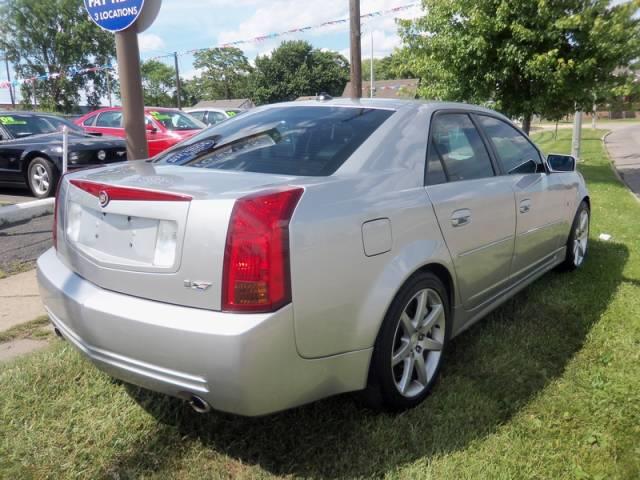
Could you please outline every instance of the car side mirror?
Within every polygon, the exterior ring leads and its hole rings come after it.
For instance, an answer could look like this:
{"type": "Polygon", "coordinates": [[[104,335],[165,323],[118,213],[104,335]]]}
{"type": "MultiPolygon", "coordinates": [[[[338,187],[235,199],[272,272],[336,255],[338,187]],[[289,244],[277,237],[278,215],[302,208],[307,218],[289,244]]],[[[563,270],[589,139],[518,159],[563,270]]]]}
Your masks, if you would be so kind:
{"type": "Polygon", "coordinates": [[[572,172],[576,170],[576,160],[573,156],[560,154],[549,154],[547,157],[547,164],[551,173],[558,172],[572,172]]]}

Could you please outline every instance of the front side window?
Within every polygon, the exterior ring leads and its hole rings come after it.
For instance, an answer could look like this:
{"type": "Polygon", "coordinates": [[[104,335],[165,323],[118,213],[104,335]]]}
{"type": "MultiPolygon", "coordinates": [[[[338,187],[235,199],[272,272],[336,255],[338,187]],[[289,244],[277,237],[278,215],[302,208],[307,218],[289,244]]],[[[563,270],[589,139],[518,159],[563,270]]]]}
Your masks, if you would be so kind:
{"type": "Polygon", "coordinates": [[[305,176],[327,176],[336,171],[367,138],[395,112],[389,110],[362,108],[317,106],[309,107],[295,106],[291,107],[275,107],[243,115],[232,122],[223,122],[181,143],[157,157],[155,162],[181,165],[201,168],[305,176]]]}
{"type": "Polygon", "coordinates": [[[438,170],[442,169],[449,182],[477,179],[494,176],[494,172],[489,155],[479,133],[468,115],[464,113],[448,113],[437,115],[433,121],[431,129],[431,137],[427,156],[428,160],[427,179],[429,184],[441,183],[442,175],[438,170]],[[428,171],[434,171],[435,178],[440,179],[433,182],[428,171]]]}
{"type": "Polygon", "coordinates": [[[118,111],[108,111],[99,114],[96,120],[95,127],[111,128],[122,128],[122,112],[118,111]]]}
{"type": "Polygon", "coordinates": [[[165,128],[172,131],[191,130],[198,130],[207,127],[203,123],[190,115],[178,111],[168,110],[149,111],[149,115],[157,122],[161,124],[165,128]]]}
{"type": "Polygon", "coordinates": [[[533,173],[544,171],[541,159],[537,149],[531,143],[528,139],[515,128],[503,121],[496,118],[484,115],[478,115],[477,117],[481,126],[492,143],[502,165],[504,172],[508,174],[518,174],[533,173]]]}

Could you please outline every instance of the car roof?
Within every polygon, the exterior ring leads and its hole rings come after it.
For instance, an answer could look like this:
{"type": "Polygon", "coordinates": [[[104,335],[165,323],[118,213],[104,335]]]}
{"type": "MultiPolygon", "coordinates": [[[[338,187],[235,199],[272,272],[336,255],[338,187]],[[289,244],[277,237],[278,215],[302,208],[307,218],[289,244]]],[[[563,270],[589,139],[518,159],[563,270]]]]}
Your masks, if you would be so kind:
{"type": "Polygon", "coordinates": [[[325,100],[312,100],[285,102],[271,105],[273,106],[337,106],[350,107],[371,108],[395,110],[405,110],[425,108],[432,110],[463,110],[480,112],[507,118],[499,112],[481,106],[457,102],[450,102],[427,100],[422,100],[374,98],[364,98],[356,99],[342,97],[325,100]]]}

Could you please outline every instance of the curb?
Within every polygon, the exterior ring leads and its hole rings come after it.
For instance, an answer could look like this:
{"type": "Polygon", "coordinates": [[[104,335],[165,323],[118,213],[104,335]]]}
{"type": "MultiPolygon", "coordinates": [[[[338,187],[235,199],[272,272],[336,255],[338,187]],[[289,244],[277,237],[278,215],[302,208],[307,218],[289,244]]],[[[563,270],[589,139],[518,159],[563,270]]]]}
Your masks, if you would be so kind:
{"type": "Polygon", "coordinates": [[[640,196],[635,193],[629,186],[625,181],[623,177],[616,167],[615,161],[612,157],[607,147],[606,139],[614,130],[609,130],[602,136],[601,141],[607,158],[611,169],[618,180],[625,188],[636,201],[640,202],[640,196]]]}
{"type": "Polygon", "coordinates": [[[11,224],[28,221],[34,218],[53,213],[54,209],[54,198],[48,198],[44,199],[38,200],[8,206],[0,207],[0,228],[11,224]]]}

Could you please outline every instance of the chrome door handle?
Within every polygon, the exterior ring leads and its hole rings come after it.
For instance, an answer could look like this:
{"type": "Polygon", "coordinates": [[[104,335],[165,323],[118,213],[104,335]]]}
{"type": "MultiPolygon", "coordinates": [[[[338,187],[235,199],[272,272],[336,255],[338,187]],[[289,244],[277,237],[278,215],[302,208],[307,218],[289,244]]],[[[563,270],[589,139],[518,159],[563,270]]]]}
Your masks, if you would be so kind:
{"type": "Polygon", "coordinates": [[[468,209],[461,209],[453,212],[451,219],[451,223],[453,227],[458,227],[466,225],[471,223],[471,211],[468,209]]]}
{"type": "Polygon", "coordinates": [[[531,201],[528,199],[524,199],[526,200],[522,200],[519,205],[519,212],[523,214],[529,212],[531,208],[531,201]]]}

